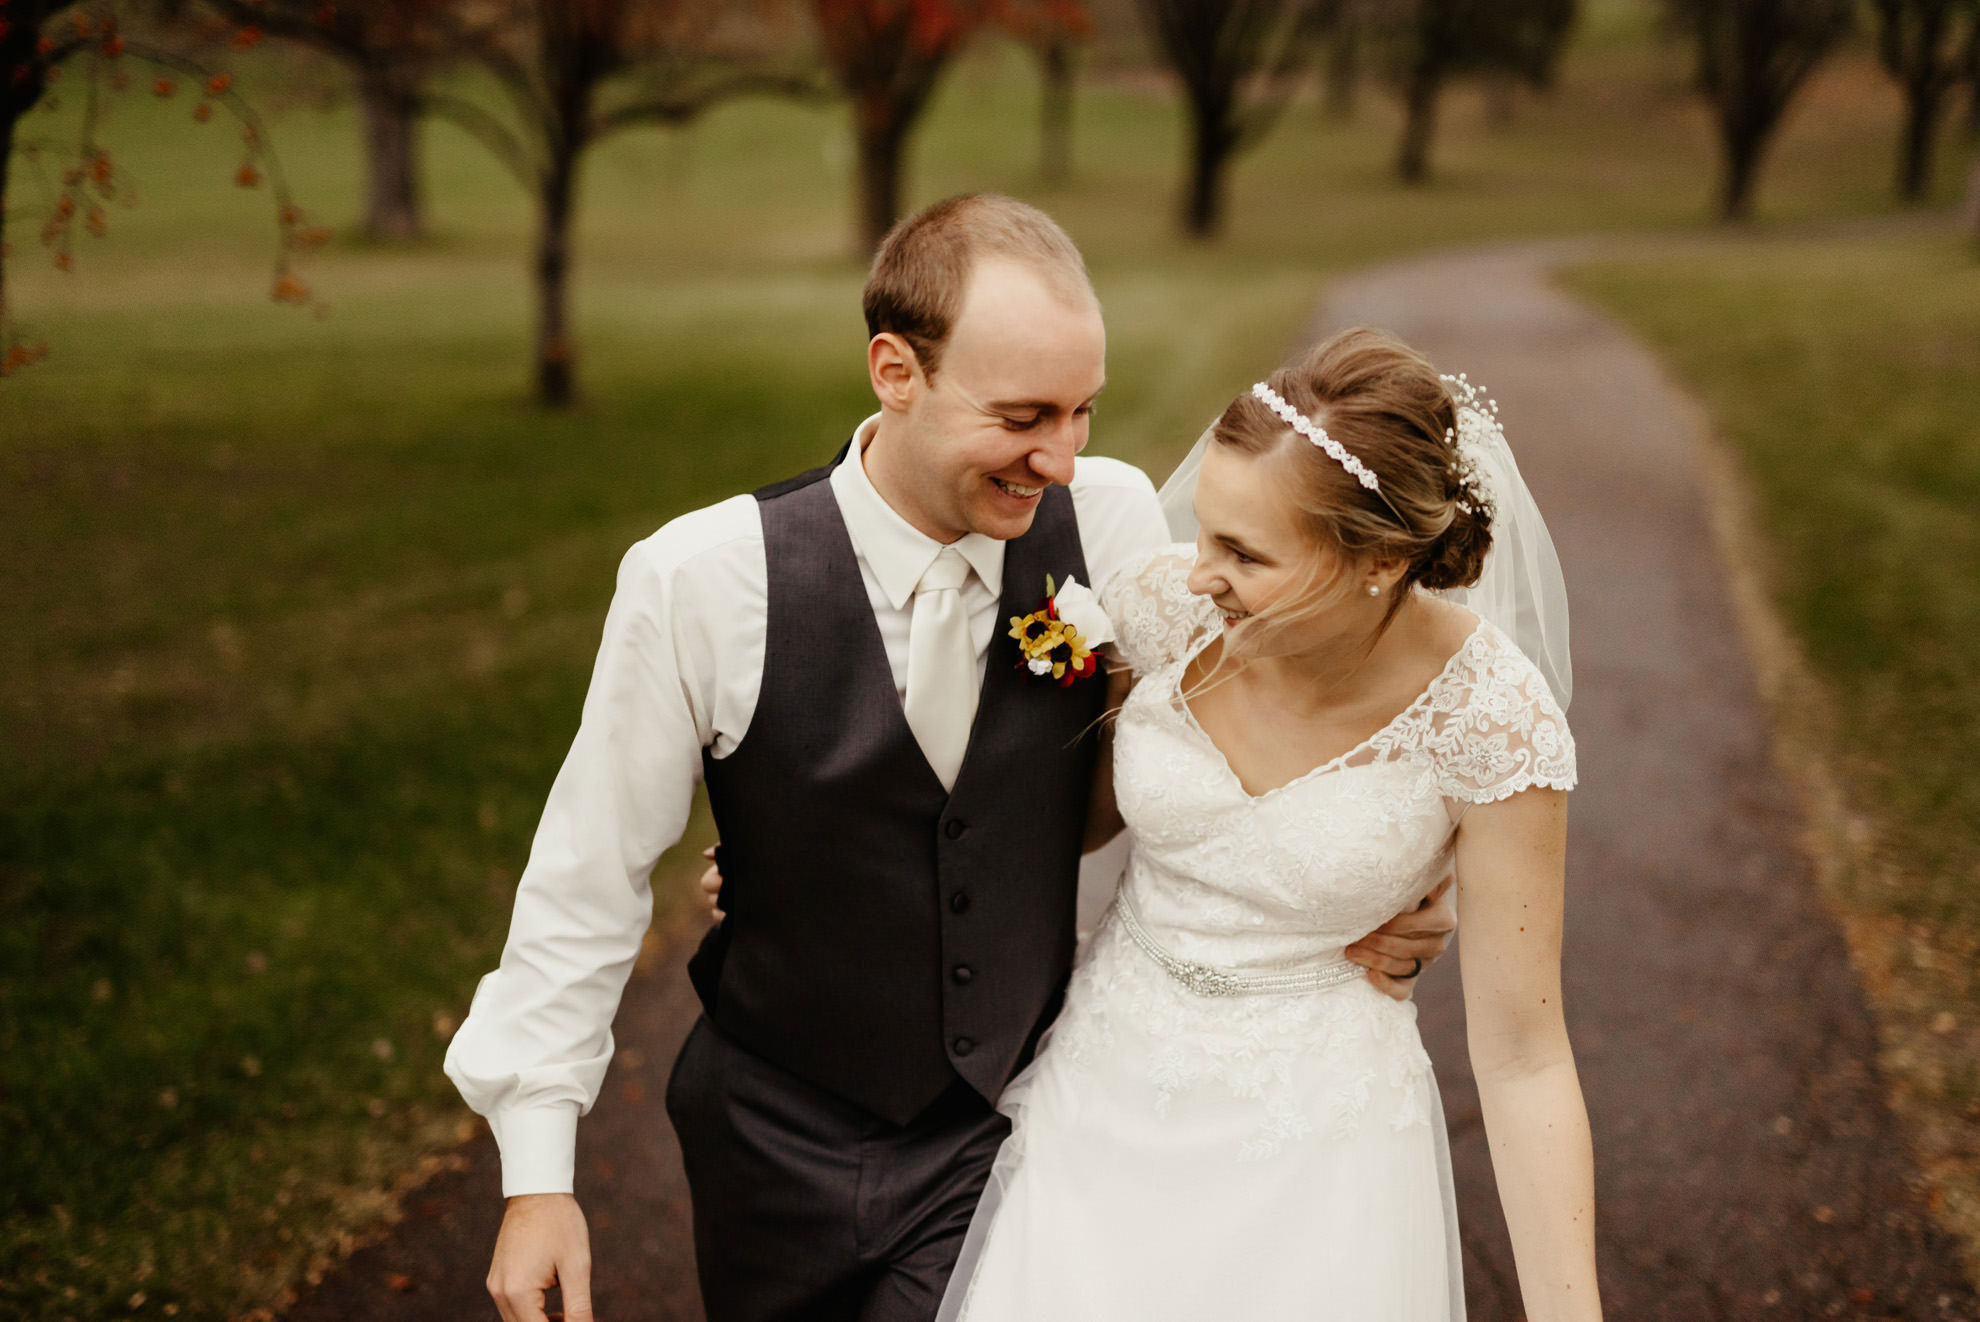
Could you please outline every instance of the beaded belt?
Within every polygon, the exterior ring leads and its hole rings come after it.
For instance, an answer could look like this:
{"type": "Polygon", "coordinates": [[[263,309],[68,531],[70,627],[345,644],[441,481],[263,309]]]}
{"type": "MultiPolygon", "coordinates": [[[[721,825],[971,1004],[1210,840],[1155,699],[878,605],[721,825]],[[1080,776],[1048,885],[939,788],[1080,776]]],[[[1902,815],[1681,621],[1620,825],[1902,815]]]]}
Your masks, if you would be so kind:
{"type": "Polygon", "coordinates": [[[1124,889],[1116,897],[1115,906],[1127,934],[1142,951],[1193,994],[1209,997],[1261,994],[1286,994],[1319,990],[1349,982],[1365,973],[1363,967],[1346,959],[1326,963],[1287,967],[1271,972],[1240,972],[1184,960],[1161,948],[1141,924],[1124,889]]]}

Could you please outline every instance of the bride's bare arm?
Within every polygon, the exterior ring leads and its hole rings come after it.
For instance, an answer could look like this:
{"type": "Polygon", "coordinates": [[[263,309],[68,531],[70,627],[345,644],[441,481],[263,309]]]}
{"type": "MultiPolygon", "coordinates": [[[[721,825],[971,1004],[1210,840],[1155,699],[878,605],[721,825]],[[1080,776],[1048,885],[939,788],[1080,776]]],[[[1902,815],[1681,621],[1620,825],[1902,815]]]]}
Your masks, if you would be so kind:
{"type": "Polygon", "coordinates": [[[1107,673],[1108,692],[1106,703],[1107,715],[1099,727],[1100,747],[1091,794],[1082,851],[1089,854],[1111,842],[1125,827],[1114,795],[1113,744],[1115,719],[1132,686],[1134,675],[1126,666],[1116,660],[1109,662],[1107,673]]]}
{"type": "Polygon", "coordinates": [[[1501,1199],[1512,1241],[1526,1315],[1533,1322],[1590,1322],[1602,1316],[1595,1271],[1592,1150],[1588,1122],[1562,1014],[1560,980],[1567,794],[1555,789],[1533,788],[1469,810],[1457,836],[1457,876],[1466,929],[1461,958],[1471,1060],[1479,1091],[1501,1199]]]}

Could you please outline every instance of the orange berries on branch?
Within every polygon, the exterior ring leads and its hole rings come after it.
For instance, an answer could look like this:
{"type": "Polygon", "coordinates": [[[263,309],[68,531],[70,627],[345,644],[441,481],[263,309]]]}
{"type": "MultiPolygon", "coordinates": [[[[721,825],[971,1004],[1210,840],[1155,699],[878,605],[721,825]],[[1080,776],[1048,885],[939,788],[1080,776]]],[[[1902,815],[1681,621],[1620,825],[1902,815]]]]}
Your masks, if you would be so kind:
{"type": "Polygon", "coordinates": [[[206,102],[201,102],[193,109],[192,116],[196,122],[205,123],[211,119],[213,112],[212,104],[206,102]]]}
{"type": "Polygon", "coordinates": [[[231,86],[231,75],[224,72],[212,75],[205,84],[208,95],[216,97],[222,96],[227,93],[231,86]]]}
{"type": "Polygon", "coordinates": [[[176,84],[168,77],[160,76],[154,80],[152,87],[153,94],[160,98],[168,98],[174,94],[176,84]]]}
{"type": "Polygon", "coordinates": [[[243,163],[235,174],[235,183],[239,186],[245,188],[257,188],[262,176],[252,163],[243,163]]]}
{"type": "Polygon", "coordinates": [[[248,25],[236,30],[229,45],[236,51],[242,51],[252,48],[261,40],[262,34],[258,26],[248,25]]]}
{"type": "Polygon", "coordinates": [[[271,293],[272,298],[279,303],[299,305],[309,302],[309,289],[289,271],[284,270],[279,272],[271,293]]]}

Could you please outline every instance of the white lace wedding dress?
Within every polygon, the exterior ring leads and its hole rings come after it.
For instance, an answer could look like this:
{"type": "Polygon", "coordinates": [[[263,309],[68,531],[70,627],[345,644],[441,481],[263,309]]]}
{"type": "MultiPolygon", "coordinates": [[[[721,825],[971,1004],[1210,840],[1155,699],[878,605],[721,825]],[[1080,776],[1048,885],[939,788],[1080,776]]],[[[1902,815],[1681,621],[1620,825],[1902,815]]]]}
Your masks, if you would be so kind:
{"type": "Polygon", "coordinates": [[[1138,681],[1118,721],[1114,776],[1132,847],[1120,898],[1082,952],[1063,1009],[1036,1061],[1009,1086],[998,1105],[1015,1123],[974,1220],[940,1315],[944,1322],[1199,1321],[1449,1322],[1464,1315],[1450,1167],[1437,1089],[1410,1004],[1392,1001],[1359,976],[1319,990],[1212,996],[1190,990],[1136,941],[1132,927],[1173,959],[1252,976],[1340,961],[1342,948],[1421,898],[1443,872],[1463,810],[1538,785],[1571,788],[1575,777],[1572,737],[1540,673],[1495,627],[1482,622],[1421,696],[1362,746],[1264,795],[1249,795],[1179,698],[1182,670],[1221,630],[1214,608],[1184,587],[1193,550],[1180,546],[1124,568],[1102,596],[1138,681]]]}

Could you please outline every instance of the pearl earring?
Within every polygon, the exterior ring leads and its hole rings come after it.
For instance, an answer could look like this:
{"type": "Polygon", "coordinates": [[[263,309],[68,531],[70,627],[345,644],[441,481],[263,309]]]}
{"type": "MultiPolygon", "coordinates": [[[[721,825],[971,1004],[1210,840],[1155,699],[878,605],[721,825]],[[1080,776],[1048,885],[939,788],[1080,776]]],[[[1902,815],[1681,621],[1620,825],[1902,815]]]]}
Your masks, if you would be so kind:
{"type": "Polygon", "coordinates": [[[1379,597],[1381,592],[1379,585],[1370,583],[1367,588],[1367,594],[1371,597],[1379,597]]]}

